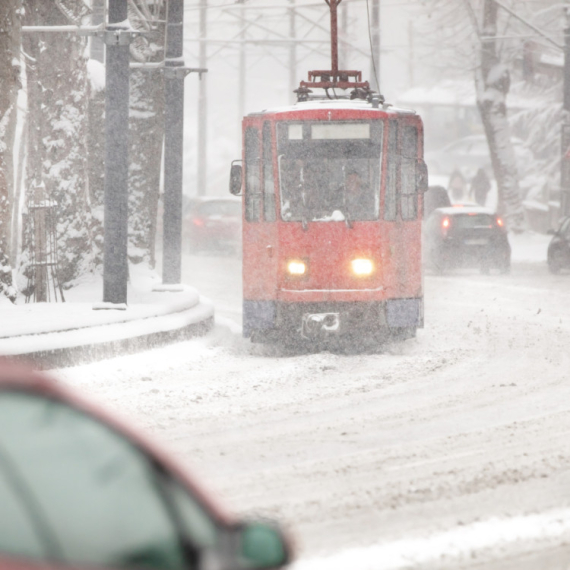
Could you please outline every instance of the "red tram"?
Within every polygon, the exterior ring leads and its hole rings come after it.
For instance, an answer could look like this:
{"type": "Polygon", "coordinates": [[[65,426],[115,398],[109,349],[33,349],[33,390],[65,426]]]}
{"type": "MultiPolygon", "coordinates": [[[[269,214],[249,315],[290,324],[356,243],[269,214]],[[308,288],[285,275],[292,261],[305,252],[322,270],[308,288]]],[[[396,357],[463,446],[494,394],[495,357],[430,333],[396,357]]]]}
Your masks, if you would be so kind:
{"type": "Polygon", "coordinates": [[[336,8],[341,0],[326,0],[331,7],[332,70],[309,72],[309,82],[301,82],[296,105],[251,114],[243,119],[243,165],[232,164],[230,192],[243,195],[243,334],[256,342],[270,342],[293,336],[316,340],[332,337],[351,337],[357,341],[363,334],[394,335],[403,338],[414,335],[417,328],[423,326],[423,284],[421,262],[421,216],[423,208],[423,194],[427,188],[427,170],[423,158],[423,128],[421,118],[412,111],[401,110],[388,105],[361,80],[360,72],[339,70],[336,63],[336,8]],[[324,89],[327,95],[321,99],[312,95],[314,89],[324,89]],[[335,94],[348,91],[350,95],[342,97],[335,94]]]}

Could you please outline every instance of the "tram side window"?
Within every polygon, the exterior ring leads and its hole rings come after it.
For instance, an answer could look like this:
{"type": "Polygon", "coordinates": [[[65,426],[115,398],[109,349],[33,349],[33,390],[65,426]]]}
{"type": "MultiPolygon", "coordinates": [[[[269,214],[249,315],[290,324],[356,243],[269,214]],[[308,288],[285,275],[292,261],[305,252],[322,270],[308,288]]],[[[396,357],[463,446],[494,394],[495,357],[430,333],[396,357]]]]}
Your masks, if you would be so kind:
{"type": "Polygon", "coordinates": [[[418,136],[417,128],[413,126],[403,126],[401,132],[401,214],[403,220],[414,220],[417,216],[417,208],[418,198],[416,184],[416,170],[417,158],[418,136]]]}
{"type": "Polygon", "coordinates": [[[264,220],[270,222],[275,221],[275,189],[272,152],[271,125],[267,121],[263,127],[263,168],[264,190],[264,220]]]}
{"type": "Polygon", "coordinates": [[[261,194],[259,132],[257,129],[250,128],[246,130],[245,137],[245,218],[247,222],[255,222],[260,220],[261,214],[261,194]]]}
{"type": "Polygon", "coordinates": [[[395,121],[389,121],[388,143],[387,156],[387,176],[385,188],[384,219],[391,221],[396,219],[397,211],[397,178],[399,162],[399,156],[397,151],[398,133],[398,123],[395,121]]]}

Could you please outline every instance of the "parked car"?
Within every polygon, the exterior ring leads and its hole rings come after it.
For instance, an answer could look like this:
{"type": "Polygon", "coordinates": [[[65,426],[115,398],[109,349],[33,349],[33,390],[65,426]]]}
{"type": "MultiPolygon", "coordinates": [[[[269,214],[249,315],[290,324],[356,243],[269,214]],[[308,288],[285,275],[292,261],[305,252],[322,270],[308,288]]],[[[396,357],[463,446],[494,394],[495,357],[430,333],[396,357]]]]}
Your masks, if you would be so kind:
{"type": "Polygon", "coordinates": [[[424,245],[427,263],[437,272],[460,267],[478,267],[484,273],[488,273],[494,267],[504,274],[510,270],[511,250],[503,220],[490,210],[474,205],[463,205],[435,209],[424,225],[424,245]]]}
{"type": "Polygon", "coordinates": [[[280,568],[290,560],[290,546],[281,531],[273,523],[235,520],[207,493],[189,472],[178,465],[141,434],[45,375],[0,359],[0,569],[7,570],[121,569],[180,570],[215,568],[227,570],[280,568]]]}
{"type": "MultiPolygon", "coordinates": [[[[471,135],[452,142],[437,150],[426,152],[425,160],[429,167],[430,173],[449,176],[456,171],[460,172],[468,181],[473,178],[479,169],[483,168],[488,177],[494,178],[488,144],[485,135],[471,135]]],[[[515,153],[519,174],[523,175],[533,163],[534,155],[524,144],[522,140],[512,137],[511,141],[515,153]]]]}
{"type": "Polygon", "coordinates": [[[183,220],[183,240],[190,252],[211,251],[219,251],[234,253],[241,251],[242,215],[241,204],[241,199],[233,197],[218,198],[214,197],[191,199],[185,208],[183,220]]]}
{"type": "Polygon", "coordinates": [[[570,270],[570,217],[564,217],[557,232],[553,232],[553,236],[548,246],[547,255],[547,259],[549,270],[553,273],[559,273],[563,270],[566,269],[570,270]]]}

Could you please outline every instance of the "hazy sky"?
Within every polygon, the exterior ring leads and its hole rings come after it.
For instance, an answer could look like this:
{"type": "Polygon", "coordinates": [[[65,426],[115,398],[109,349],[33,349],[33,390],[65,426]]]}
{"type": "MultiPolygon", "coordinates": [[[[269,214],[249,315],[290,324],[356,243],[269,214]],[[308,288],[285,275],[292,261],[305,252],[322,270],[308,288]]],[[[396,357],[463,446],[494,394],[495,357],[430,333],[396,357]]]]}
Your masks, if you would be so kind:
{"type": "MultiPolygon", "coordinates": [[[[207,80],[208,154],[208,194],[226,194],[230,160],[241,157],[239,93],[240,32],[242,21],[241,10],[233,0],[208,0],[208,76],[207,80]]],[[[285,105],[292,101],[289,74],[290,44],[267,44],[268,40],[288,39],[290,23],[288,12],[290,0],[246,0],[244,14],[247,39],[262,42],[246,44],[246,82],[244,96],[244,110],[246,114],[270,107],[285,105]]],[[[417,3],[410,0],[381,0],[381,57],[379,62],[381,90],[389,101],[395,100],[400,92],[408,88],[414,73],[410,65],[410,14],[417,3]]],[[[296,36],[303,41],[296,49],[296,83],[305,78],[310,69],[330,69],[330,12],[325,0],[296,0],[296,36]]],[[[339,47],[341,67],[362,70],[364,80],[371,80],[367,0],[344,0],[339,7],[339,32],[350,47],[343,49],[342,41],[339,47]]],[[[194,73],[186,78],[185,194],[196,194],[196,153],[199,104],[198,77],[194,73]]],[[[185,1],[185,64],[190,67],[199,67],[199,42],[200,0],[185,1]]],[[[373,0],[368,0],[371,11],[373,0]]]]}

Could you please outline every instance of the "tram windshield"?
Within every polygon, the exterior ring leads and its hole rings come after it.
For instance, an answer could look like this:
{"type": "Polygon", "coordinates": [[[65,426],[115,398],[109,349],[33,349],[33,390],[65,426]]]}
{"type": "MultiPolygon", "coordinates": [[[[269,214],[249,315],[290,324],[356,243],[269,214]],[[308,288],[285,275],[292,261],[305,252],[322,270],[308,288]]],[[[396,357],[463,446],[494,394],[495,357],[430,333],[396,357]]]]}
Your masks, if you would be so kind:
{"type": "Polygon", "coordinates": [[[281,216],[284,221],[362,221],[379,219],[380,170],[382,147],[382,121],[369,122],[283,123],[278,124],[278,154],[281,206],[281,216]]]}

